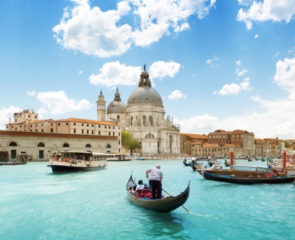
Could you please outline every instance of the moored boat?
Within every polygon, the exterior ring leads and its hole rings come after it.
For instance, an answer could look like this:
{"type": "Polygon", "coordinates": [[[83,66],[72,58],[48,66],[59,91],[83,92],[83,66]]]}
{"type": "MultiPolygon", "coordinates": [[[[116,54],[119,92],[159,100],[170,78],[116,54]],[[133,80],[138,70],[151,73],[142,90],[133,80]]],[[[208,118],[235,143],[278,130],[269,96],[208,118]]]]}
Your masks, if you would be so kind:
{"type": "Polygon", "coordinates": [[[183,205],[187,200],[189,196],[190,188],[190,184],[188,184],[188,185],[184,192],[183,192],[176,196],[170,196],[160,199],[140,198],[137,194],[132,191],[130,191],[130,188],[134,185],[134,181],[132,175],[131,175],[127,183],[126,187],[128,198],[134,205],[150,210],[152,210],[158,212],[169,212],[174,210],[183,205]]]}
{"type": "Polygon", "coordinates": [[[243,184],[269,183],[285,183],[294,181],[295,175],[289,175],[284,171],[276,171],[268,168],[256,167],[252,167],[234,166],[229,169],[213,170],[215,169],[209,170],[203,170],[203,175],[205,179],[224,182],[243,184]]]}
{"type": "Polygon", "coordinates": [[[60,153],[62,154],[55,155],[51,158],[48,165],[47,166],[52,168],[52,172],[57,173],[71,172],[82,171],[88,171],[99,170],[105,168],[107,165],[107,159],[112,157],[112,155],[110,154],[98,153],[87,151],[69,151],[65,152],[60,153]]]}
{"type": "Polygon", "coordinates": [[[236,175],[231,175],[217,174],[207,171],[205,171],[203,175],[205,179],[210,180],[232,183],[241,184],[249,184],[247,185],[254,184],[261,184],[265,183],[270,184],[289,183],[294,181],[295,175],[274,176],[272,177],[263,177],[259,178],[255,177],[240,177],[236,175]]]}

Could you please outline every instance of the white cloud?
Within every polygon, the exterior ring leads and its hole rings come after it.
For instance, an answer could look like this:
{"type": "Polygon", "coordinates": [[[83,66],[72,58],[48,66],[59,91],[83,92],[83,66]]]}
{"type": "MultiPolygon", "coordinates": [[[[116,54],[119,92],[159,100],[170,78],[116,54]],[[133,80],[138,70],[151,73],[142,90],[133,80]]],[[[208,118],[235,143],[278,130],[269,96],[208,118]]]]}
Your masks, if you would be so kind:
{"type": "Polygon", "coordinates": [[[259,36],[260,35],[256,34],[254,36],[255,39],[259,38],[259,36]]]}
{"type": "Polygon", "coordinates": [[[182,91],[175,89],[177,90],[172,91],[170,95],[169,94],[168,99],[173,100],[177,100],[182,98],[186,98],[186,95],[181,92],[182,91]]]}
{"type": "Polygon", "coordinates": [[[241,69],[243,70],[236,69],[236,74],[237,72],[238,77],[240,77],[247,73],[249,71],[246,69],[241,69]]]}
{"type": "MultiPolygon", "coordinates": [[[[63,114],[68,112],[85,110],[91,108],[91,104],[85,99],[83,99],[78,102],[77,103],[74,99],[70,99],[64,91],[60,91],[52,92],[54,91],[51,91],[47,92],[39,92],[37,95],[37,99],[42,103],[47,106],[51,114],[63,114]]],[[[44,110],[40,110],[43,111],[40,113],[44,113],[44,110]]]]}
{"type": "Polygon", "coordinates": [[[94,55],[100,57],[107,57],[120,55],[128,50],[133,44],[137,46],[147,46],[161,39],[164,35],[168,35],[174,32],[182,32],[190,27],[188,19],[190,16],[195,15],[200,19],[208,14],[211,7],[214,7],[215,0],[201,0],[197,1],[193,0],[123,0],[118,3],[116,9],[103,11],[97,6],[91,7],[88,0],[72,0],[75,6],[66,8],[60,23],[53,28],[54,36],[59,44],[65,48],[79,51],[89,55],[94,55]],[[128,17],[129,21],[125,23],[124,22],[128,17]]]}
{"type": "Polygon", "coordinates": [[[13,115],[14,113],[22,111],[22,109],[18,107],[14,106],[10,106],[8,107],[4,107],[0,108],[0,129],[5,129],[5,123],[6,125],[9,121],[9,119],[10,117],[13,121],[13,115]]]}
{"type": "Polygon", "coordinates": [[[295,57],[293,58],[286,58],[283,60],[279,60],[276,64],[276,73],[274,77],[274,80],[277,85],[290,93],[295,94],[295,57]]]}
{"type": "Polygon", "coordinates": [[[149,69],[149,72],[152,79],[157,78],[161,79],[167,76],[171,77],[171,78],[173,77],[179,72],[180,68],[181,65],[179,63],[171,61],[167,62],[163,61],[157,61],[152,64],[149,69]]]}
{"type": "Polygon", "coordinates": [[[247,77],[242,82],[238,84],[237,83],[225,84],[217,93],[215,90],[214,94],[223,95],[238,95],[241,91],[250,90],[251,88],[250,83],[250,79],[251,78],[247,77]]]}
{"type": "Polygon", "coordinates": [[[291,20],[295,12],[295,0],[265,0],[261,2],[252,1],[251,5],[247,8],[247,4],[244,8],[239,9],[237,20],[245,22],[246,26],[248,30],[252,29],[252,22],[257,21],[266,21],[270,20],[276,22],[285,21],[287,24],[291,20]]]}
{"type": "Polygon", "coordinates": [[[122,64],[117,61],[113,62],[111,62],[105,63],[99,71],[99,73],[90,75],[89,80],[91,84],[96,85],[103,85],[109,87],[115,86],[122,85],[132,86],[137,84],[138,82],[139,76],[141,72],[141,67],[139,66],[127,66],[124,64],[122,64]]]}
{"type": "MultiPolygon", "coordinates": [[[[213,94],[216,95],[224,95],[222,96],[229,95],[237,95],[242,91],[251,90],[252,88],[250,84],[250,79],[249,77],[245,77],[243,81],[239,83],[234,83],[226,84],[218,91],[214,91],[213,94]]],[[[239,60],[235,62],[236,66],[237,66],[235,71],[237,75],[239,78],[243,76],[247,73],[248,73],[248,70],[244,68],[242,70],[241,68],[242,64],[240,60],[239,60]]]]}
{"type": "Polygon", "coordinates": [[[37,93],[36,92],[35,90],[30,90],[32,91],[26,91],[27,95],[32,96],[33,96],[37,93]]]}
{"type": "Polygon", "coordinates": [[[206,60],[206,64],[210,65],[213,69],[214,68],[219,67],[218,60],[220,59],[216,56],[210,59],[206,60]]]}
{"type": "Polygon", "coordinates": [[[258,96],[251,97],[251,100],[258,104],[262,111],[261,113],[255,112],[248,114],[242,114],[223,118],[219,118],[216,116],[211,116],[207,114],[192,117],[186,120],[176,120],[176,122],[180,124],[182,132],[207,133],[219,129],[229,130],[242,129],[254,132],[256,137],[262,138],[271,137],[279,137],[284,139],[291,138],[295,138],[295,133],[293,129],[295,129],[295,106],[294,102],[295,98],[295,57],[292,59],[286,58],[277,62],[276,67],[276,72],[274,76],[274,82],[289,94],[286,98],[275,100],[264,99],[258,96]]]}
{"type": "Polygon", "coordinates": [[[37,110],[38,116],[39,120],[40,119],[44,118],[44,114],[45,115],[48,113],[46,109],[44,108],[40,108],[37,110]]]}
{"type": "MultiPolygon", "coordinates": [[[[103,85],[107,87],[111,87],[120,85],[133,86],[138,84],[139,77],[142,70],[140,66],[128,66],[117,61],[113,62],[109,62],[104,64],[100,70],[99,68],[99,73],[90,75],[89,80],[91,84],[96,85],[103,85]]],[[[157,61],[152,64],[149,71],[150,76],[152,79],[157,78],[161,79],[165,77],[174,77],[178,72],[180,68],[181,64],[171,61],[167,62],[163,61],[157,61]]]]}

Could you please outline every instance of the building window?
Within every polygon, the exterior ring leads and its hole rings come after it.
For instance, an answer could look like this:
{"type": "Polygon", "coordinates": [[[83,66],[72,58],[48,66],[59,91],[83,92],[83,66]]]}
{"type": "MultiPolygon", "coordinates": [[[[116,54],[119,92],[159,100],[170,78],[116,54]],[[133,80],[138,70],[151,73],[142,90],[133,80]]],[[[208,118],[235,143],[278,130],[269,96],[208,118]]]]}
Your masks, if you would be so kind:
{"type": "Polygon", "coordinates": [[[17,146],[17,143],[15,142],[10,142],[9,146],[17,146]]]}
{"type": "Polygon", "coordinates": [[[58,123],[58,126],[60,126],[60,123],[58,123]]]}
{"type": "Polygon", "coordinates": [[[87,124],[87,127],[89,127],[89,124],[87,124]]]}
{"type": "Polygon", "coordinates": [[[82,125],[83,126],[84,126],[83,122],[82,125]]]}
{"type": "Polygon", "coordinates": [[[38,143],[38,147],[45,147],[45,144],[43,142],[39,142],[41,143],[38,143]]]}
{"type": "Polygon", "coordinates": [[[91,148],[91,143],[90,145],[89,143],[84,146],[87,148],[91,148]]]}
{"type": "Polygon", "coordinates": [[[94,132],[92,129],[92,134],[93,136],[94,132]]]}
{"type": "Polygon", "coordinates": [[[76,123],[74,121],[73,125],[76,126],[76,123]]]}
{"type": "Polygon", "coordinates": [[[65,124],[68,125],[68,123],[65,124]]]}
{"type": "Polygon", "coordinates": [[[101,135],[101,132],[99,130],[98,135],[101,135]]]}
{"type": "Polygon", "coordinates": [[[44,157],[44,150],[39,150],[39,159],[43,159],[44,157]]]}
{"type": "Polygon", "coordinates": [[[11,150],[11,158],[14,159],[15,159],[17,154],[16,155],[16,150],[11,150]]]}
{"type": "Polygon", "coordinates": [[[63,146],[64,148],[68,148],[69,146],[69,144],[68,143],[64,143],[63,146]]]}
{"type": "Polygon", "coordinates": [[[109,136],[111,136],[111,132],[109,132],[109,136]]]}
{"type": "Polygon", "coordinates": [[[89,130],[87,130],[87,134],[89,134],[89,130]]]}
{"type": "Polygon", "coordinates": [[[107,143],[106,148],[111,148],[111,146],[112,145],[108,144],[107,143]]]}
{"type": "Polygon", "coordinates": [[[82,134],[84,134],[84,130],[83,129],[81,130],[82,134]]]}
{"type": "Polygon", "coordinates": [[[76,133],[76,129],[73,129],[73,132],[76,133]]]}
{"type": "Polygon", "coordinates": [[[52,127],[51,129],[51,133],[53,133],[54,132],[52,127]]]}

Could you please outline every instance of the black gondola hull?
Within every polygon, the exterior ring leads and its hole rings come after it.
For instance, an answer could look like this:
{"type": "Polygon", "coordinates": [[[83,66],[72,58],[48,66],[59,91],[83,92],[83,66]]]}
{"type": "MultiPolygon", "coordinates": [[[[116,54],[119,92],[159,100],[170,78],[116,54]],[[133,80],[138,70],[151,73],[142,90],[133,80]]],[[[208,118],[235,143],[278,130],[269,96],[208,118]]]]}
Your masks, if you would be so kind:
{"type": "Polygon", "coordinates": [[[132,175],[127,184],[127,190],[128,198],[134,205],[150,210],[163,213],[172,211],[183,205],[187,200],[189,196],[190,188],[189,184],[184,192],[180,193],[179,195],[162,199],[146,199],[138,198],[133,194],[129,192],[129,183],[133,181],[132,175]]]}
{"type": "Polygon", "coordinates": [[[215,174],[205,171],[204,171],[203,175],[205,179],[209,180],[213,180],[215,181],[232,183],[239,184],[244,184],[248,185],[253,184],[273,184],[288,183],[293,182],[295,177],[294,175],[290,176],[286,176],[271,178],[245,178],[231,177],[227,175],[221,175],[215,174]]]}
{"type": "Polygon", "coordinates": [[[48,166],[52,168],[52,172],[55,173],[63,173],[72,172],[89,171],[94,171],[98,170],[106,168],[104,167],[106,166],[94,167],[80,167],[66,166],[54,165],[50,165],[48,166]]]}

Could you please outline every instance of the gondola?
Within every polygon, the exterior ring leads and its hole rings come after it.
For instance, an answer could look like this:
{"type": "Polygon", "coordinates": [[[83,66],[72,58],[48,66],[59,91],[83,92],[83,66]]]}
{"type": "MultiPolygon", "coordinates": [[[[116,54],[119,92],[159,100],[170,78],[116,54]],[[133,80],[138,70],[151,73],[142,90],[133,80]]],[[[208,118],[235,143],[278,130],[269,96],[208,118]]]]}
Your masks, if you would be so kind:
{"type": "Polygon", "coordinates": [[[183,164],[186,166],[192,166],[192,163],[191,162],[187,162],[185,158],[183,161],[183,164]]]}
{"type": "Polygon", "coordinates": [[[254,184],[263,184],[265,183],[270,184],[289,183],[294,181],[295,175],[294,175],[275,176],[270,178],[264,177],[260,178],[240,177],[234,175],[230,175],[218,174],[212,172],[206,171],[204,171],[203,175],[205,179],[210,180],[239,184],[249,184],[247,185],[254,184]]]}
{"type": "Polygon", "coordinates": [[[190,184],[188,184],[188,185],[184,192],[183,192],[176,196],[172,196],[166,197],[162,199],[150,199],[136,198],[135,194],[129,191],[130,187],[134,185],[134,181],[132,175],[131,175],[127,183],[126,187],[128,198],[134,205],[150,210],[152,210],[158,212],[169,212],[174,210],[183,205],[187,200],[189,196],[190,188],[190,184]]]}

